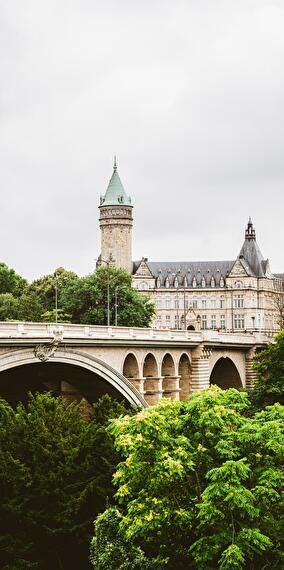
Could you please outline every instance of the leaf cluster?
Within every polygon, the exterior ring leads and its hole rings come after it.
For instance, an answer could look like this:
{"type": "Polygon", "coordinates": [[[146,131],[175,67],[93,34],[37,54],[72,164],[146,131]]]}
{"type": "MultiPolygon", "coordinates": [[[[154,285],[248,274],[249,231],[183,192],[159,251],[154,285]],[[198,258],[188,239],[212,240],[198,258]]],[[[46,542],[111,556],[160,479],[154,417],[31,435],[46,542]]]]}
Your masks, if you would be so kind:
{"type": "MultiPolygon", "coordinates": [[[[281,514],[283,507],[280,493],[283,476],[281,469],[284,445],[283,430],[283,408],[277,404],[250,417],[248,413],[250,402],[247,394],[233,389],[226,391],[213,387],[191,397],[185,402],[161,401],[158,405],[143,411],[132,417],[124,417],[113,421],[110,429],[115,438],[116,448],[124,457],[113,478],[117,488],[116,499],[121,515],[119,527],[130,544],[140,548],[155,567],[172,569],[195,568],[199,570],[256,568],[271,567],[281,569],[283,562],[280,545],[282,539],[281,514]]],[[[99,534],[92,548],[100,548],[99,534]]],[[[104,567],[98,563],[95,567],[99,570],[104,567]]]]}

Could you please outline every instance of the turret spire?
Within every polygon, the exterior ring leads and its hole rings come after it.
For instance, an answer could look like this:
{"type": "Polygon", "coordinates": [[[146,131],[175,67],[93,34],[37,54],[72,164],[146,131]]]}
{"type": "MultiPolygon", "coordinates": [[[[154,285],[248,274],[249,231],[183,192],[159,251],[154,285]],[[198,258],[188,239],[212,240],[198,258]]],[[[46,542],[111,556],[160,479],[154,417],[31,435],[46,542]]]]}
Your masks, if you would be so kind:
{"type": "Polygon", "coordinates": [[[245,239],[248,240],[256,240],[256,233],[250,216],[249,219],[245,232],[245,239]]]}
{"type": "Polygon", "coordinates": [[[114,166],[113,167],[115,173],[117,170],[117,159],[115,154],[114,156],[114,166]]]}

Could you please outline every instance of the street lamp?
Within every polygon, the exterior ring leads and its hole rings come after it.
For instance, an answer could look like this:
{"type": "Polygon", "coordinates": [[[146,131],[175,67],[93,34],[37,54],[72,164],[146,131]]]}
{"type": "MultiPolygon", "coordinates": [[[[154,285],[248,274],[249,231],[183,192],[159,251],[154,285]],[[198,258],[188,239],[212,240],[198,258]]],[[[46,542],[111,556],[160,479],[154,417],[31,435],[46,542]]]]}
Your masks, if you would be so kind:
{"type": "Polygon", "coordinates": [[[110,274],[109,272],[110,262],[111,264],[110,260],[106,260],[101,258],[100,257],[98,261],[102,262],[106,264],[108,269],[108,273],[107,290],[107,325],[109,328],[110,324],[110,274]]]}
{"type": "Polygon", "coordinates": [[[122,285],[120,286],[118,285],[115,289],[115,326],[117,326],[118,320],[118,291],[127,288],[126,285],[122,285]]]}
{"type": "Polygon", "coordinates": [[[57,280],[58,276],[55,272],[55,282],[54,286],[55,290],[55,321],[57,325],[58,319],[58,284],[57,280]]]}

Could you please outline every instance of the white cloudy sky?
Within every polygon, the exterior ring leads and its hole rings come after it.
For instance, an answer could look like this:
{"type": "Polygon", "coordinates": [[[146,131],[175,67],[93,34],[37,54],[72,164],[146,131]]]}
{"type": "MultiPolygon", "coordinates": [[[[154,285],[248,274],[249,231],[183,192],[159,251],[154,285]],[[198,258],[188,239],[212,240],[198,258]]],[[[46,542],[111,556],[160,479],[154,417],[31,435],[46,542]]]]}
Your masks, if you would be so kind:
{"type": "Polygon", "coordinates": [[[284,177],[284,0],[21,0],[0,0],[0,190],[1,194],[0,259],[30,279],[62,265],[83,274],[91,272],[99,252],[98,203],[111,175],[113,155],[118,154],[119,172],[127,192],[131,194],[135,205],[134,259],[145,256],[152,260],[233,259],[239,251],[247,218],[251,215],[256,226],[258,241],[265,257],[269,257],[273,271],[284,271],[283,247],[284,177]]]}

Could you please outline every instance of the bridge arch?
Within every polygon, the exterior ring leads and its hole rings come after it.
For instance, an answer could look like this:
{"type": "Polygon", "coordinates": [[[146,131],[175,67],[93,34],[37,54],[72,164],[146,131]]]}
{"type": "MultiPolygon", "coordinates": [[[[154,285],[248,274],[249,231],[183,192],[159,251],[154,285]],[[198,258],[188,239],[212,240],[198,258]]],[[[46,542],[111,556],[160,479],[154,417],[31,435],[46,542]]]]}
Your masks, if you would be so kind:
{"type": "Polygon", "coordinates": [[[191,392],[191,365],[190,360],[188,354],[184,353],[180,356],[178,370],[178,374],[180,378],[180,400],[186,400],[191,392]]]}
{"type": "Polygon", "coordinates": [[[210,377],[210,385],[214,384],[218,386],[223,389],[234,388],[241,389],[243,386],[240,374],[236,365],[231,358],[227,356],[228,357],[220,357],[216,362],[213,367],[210,377]]]}
{"type": "Polygon", "coordinates": [[[48,362],[42,363],[35,357],[33,349],[21,349],[6,353],[0,357],[0,398],[1,396],[1,373],[12,369],[18,367],[30,365],[47,366],[55,364],[65,364],[86,370],[94,374],[114,391],[131,404],[141,407],[146,407],[147,404],[137,389],[131,383],[127,378],[105,362],[95,357],[80,351],[68,350],[65,351],[58,349],[48,362]]]}

